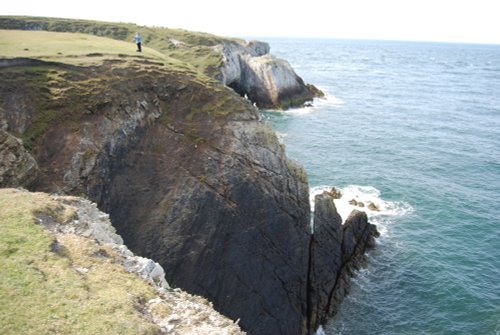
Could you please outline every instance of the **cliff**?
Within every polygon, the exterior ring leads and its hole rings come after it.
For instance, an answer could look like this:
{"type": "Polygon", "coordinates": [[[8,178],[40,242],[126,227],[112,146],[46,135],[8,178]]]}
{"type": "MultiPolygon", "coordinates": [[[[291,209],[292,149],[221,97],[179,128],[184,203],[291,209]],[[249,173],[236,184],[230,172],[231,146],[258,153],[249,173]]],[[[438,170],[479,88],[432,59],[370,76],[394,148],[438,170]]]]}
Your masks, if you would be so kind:
{"type": "Polygon", "coordinates": [[[84,199],[65,196],[53,196],[13,189],[0,189],[0,265],[2,269],[0,280],[0,329],[2,334],[171,334],[226,334],[230,335],[243,334],[236,324],[214,311],[209,302],[202,298],[190,295],[180,290],[171,290],[165,280],[162,267],[149,259],[133,255],[125,245],[111,224],[107,215],[97,210],[96,205],[84,199]]]}
{"type": "MultiPolygon", "coordinates": [[[[288,158],[269,125],[261,122],[257,109],[247,100],[206,72],[210,68],[189,62],[188,54],[177,58],[146,46],[142,54],[136,54],[133,44],[96,36],[40,31],[0,31],[0,40],[5,46],[0,64],[0,118],[4,131],[21,140],[28,154],[38,163],[39,176],[28,183],[31,190],[85,196],[97,203],[99,209],[109,213],[115,227],[131,251],[161,263],[169,284],[209,299],[217,310],[234,320],[240,319],[241,328],[251,334],[304,334],[313,332],[339,299],[324,299],[321,289],[331,294],[332,273],[322,267],[331,257],[328,250],[345,238],[334,240],[320,228],[311,236],[307,178],[304,170],[288,158]]],[[[344,248],[340,271],[347,268],[353,253],[365,248],[344,248]]],[[[363,227],[369,225],[364,216],[352,227],[363,227]]],[[[335,221],[335,215],[329,211],[323,222],[335,221]]],[[[265,49],[264,43],[253,49],[265,49]]],[[[15,179],[9,186],[19,186],[15,179]]],[[[372,237],[362,234],[364,241],[372,237]]]]}

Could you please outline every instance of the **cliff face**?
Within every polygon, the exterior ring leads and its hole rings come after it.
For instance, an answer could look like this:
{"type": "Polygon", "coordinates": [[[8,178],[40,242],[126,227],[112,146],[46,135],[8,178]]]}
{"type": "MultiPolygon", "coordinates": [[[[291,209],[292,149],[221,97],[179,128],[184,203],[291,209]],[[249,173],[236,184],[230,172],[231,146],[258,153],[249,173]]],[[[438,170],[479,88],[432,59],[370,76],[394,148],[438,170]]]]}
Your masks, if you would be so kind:
{"type": "Polygon", "coordinates": [[[41,175],[35,186],[36,190],[72,194],[86,194],[110,215],[118,231],[133,251],[157,260],[166,270],[167,280],[173,285],[206,297],[213,302],[216,309],[234,319],[241,318],[242,328],[256,334],[289,334],[305,332],[305,307],[309,210],[307,181],[303,169],[287,159],[272,130],[260,121],[255,107],[231,90],[215,82],[169,71],[141,60],[124,60],[86,68],[37,62],[2,69],[0,92],[3,101],[13,102],[3,107],[26,120],[23,132],[16,133],[15,123],[8,123],[8,129],[23,139],[40,165],[41,175]],[[42,95],[28,100],[23,97],[35,94],[33,85],[41,85],[44,79],[48,89],[57,93],[57,97],[51,96],[41,110],[37,104],[44,101],[43,90],[38,90],[42,95]],[[30,81],[18,80],[23,75],[29,75],[30,81]]]}
{"type": "MultiPolygon", "coordinates": [[[[361,241],[369,240],[375,231],[359,227],[369,226],[365,217],[339,228],[336,215],[327,202],[317,207],[316,231],[312,238],[309,232],[310,216],[307,179],[304,170],[288,159],[271,128],[260,121],[258,113],[251,103],[220,83],[196,72],[190,66],[174,63],[167,59],[150,59],[128,55],[110,56],[86,66],[75,65],[73,56],[58,62],[27,59],[5,59],[0,70],[0,110],[5,111],[2,123],[7,132],[21,139],[39,165],[40,174],[32,186],[34,190],[87,196],[98,204],[99,208],[109,213],[118,232],[133,252],[153,259],[163,265],[169,284],[210,299],[217,310],[235,320],[241,318],[240,327],[252,334],[304,334],[312,332],[325,318],[336,299],[338,280],[354,254],[364,252],[361,241]],[[328,271],[329,266],[336,266],[338,270],[328,271]],[[331,249],[337,257],[332,261],[331,249]]],[[[82,63],[103,55],[88,54],[79,56],[82,63]]],[[[267,51],[265,46],[255,47],[257,54],[267,51]]]]}
{"type": "MultiPolygon", "coordinates": [[[[38,165],[34,158],[29,154],[23,146],[20,140],[1,129],[0,130],[0,187],[5,187],[11,185],[25,186],[27,187],[37,179],[39,172],[38,165]]],[[[3,114],[1,111],[0,115],[3,114]]]]}

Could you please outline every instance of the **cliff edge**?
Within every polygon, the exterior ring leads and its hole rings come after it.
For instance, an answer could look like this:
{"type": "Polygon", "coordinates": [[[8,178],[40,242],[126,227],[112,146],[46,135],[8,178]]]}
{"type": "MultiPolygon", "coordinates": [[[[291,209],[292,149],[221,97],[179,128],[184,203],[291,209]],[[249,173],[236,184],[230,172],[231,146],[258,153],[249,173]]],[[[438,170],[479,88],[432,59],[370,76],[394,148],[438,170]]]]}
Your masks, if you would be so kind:
{"type": "Polygon", "coordinates": [[[223,334],[231,335],[244,334],[235,323],[216,312],[206,299],[190,295],[178,289],[172,290],[165,280],[162,267],[153,261],[133,254],[125,245],[109,221],[109,216],[101,212],[90,201],[75,197],[57,196],[14,189],[0,189],[0,265],[2,269],[0,280],[0,328],[3,334],[39,334],[43,333],[74,334],[223,334]]]}

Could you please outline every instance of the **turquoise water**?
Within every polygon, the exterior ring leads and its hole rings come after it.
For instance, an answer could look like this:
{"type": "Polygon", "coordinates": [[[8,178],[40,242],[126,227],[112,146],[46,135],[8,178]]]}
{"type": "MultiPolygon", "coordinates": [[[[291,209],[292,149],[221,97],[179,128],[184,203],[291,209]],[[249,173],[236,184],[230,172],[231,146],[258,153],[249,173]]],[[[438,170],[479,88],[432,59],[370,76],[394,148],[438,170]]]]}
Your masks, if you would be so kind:
{"type": "MultiPolygon", "coordinates": [[[[340,311],[324,328],[325,334],[500,334],[500,46],[364,41],[270,39],[272,53],[289,61],[300,76],[324,90],[329,98],[316,101],[314,106],[282,113],[264,112],[264,117],[270,121],[285,144],[288,155],[305,166],[313,194],[326,187],[335,186],[344,191],[345,197],[372,200],[381,208],[381,212],[370,212],[369,216],[382,233],[374,250],[370,252],[368,263],[354,278],[350,294],[343,303],[340,311]]],[[[344,210],[348,209],[345,202],[336,204],[344,210]]]]}

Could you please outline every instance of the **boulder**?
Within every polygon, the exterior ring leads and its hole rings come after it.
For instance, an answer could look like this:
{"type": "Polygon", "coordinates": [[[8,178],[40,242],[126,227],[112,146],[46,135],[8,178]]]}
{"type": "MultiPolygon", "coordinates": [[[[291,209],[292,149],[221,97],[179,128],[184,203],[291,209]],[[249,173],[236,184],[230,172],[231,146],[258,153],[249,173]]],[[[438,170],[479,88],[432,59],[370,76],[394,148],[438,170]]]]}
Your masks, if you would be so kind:
{"type": "Polygon", "coordinates": [[[380,211],[380,210],[377,205],[376,206],[373,202],[369,202],[367,206],[368,209],[372,211],[378,211],[376,212],[380,211]]]}

